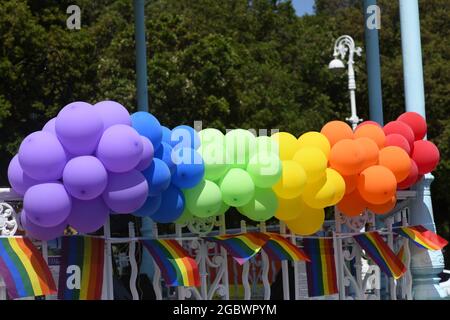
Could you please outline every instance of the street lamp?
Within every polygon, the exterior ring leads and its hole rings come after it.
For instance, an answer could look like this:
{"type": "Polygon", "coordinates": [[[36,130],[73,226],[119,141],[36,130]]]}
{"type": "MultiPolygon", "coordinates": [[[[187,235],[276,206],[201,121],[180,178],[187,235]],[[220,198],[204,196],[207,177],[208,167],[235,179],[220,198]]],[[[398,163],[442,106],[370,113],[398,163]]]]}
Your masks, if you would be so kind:
{"type": "Polygon", "coordinates": [[[358,123],[362,121],[357,115],[356,108],[355,91],[356,89],[355,74],[353,66],[354,62],[354,56],[355,52],[358,56],[362,56],[361,55],[362,48],[356,47],[353,39],[349,35],[345,35],[340,37],[336,40],[333,54],[334,58],[329,64],[329,70],[337,70],[344,69],[345,65],[343,61],[346,57],[348,52],[348,59],[347,63],[348,67],[348,75],[349,79],[348,84],[348,88],[350,92],[351,114],[350,118],[345,119],[351,123],[353,129],[355,129],[358,123]]]}

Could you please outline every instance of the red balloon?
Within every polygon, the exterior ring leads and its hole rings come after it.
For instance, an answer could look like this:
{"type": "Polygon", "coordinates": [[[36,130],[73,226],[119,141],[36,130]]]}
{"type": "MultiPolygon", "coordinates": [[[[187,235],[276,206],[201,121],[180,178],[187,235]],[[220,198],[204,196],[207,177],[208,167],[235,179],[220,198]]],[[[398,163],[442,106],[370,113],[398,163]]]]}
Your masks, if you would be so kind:
{"type": "Polygon", "coordinates": [[[367,121],[361,122],[355,129],[355,130],[362,126],[369,124],[378,126],[378,127],[382,128],[382,126],[378,123],[374,121],[368,120],[367,121]]]}
{"type": "Polygon", "coordinates": [[[432,142],[425,140],[419,140],[414,142],[414,146],[411,157],[416,163],[418,168],[418,174],[425,174],[430,172],[434,170],[438,164],[440,159],[440,154],[438,149],[432,142]]]}
{"type": "Polygon", "coordinates": [[[397,120],[403,122],[409,126],[410,126],[414,133],[415,139],[416,140],[422,140],[425,136],[427,132],[427,124],[425,119],[419,113],[413,112],[407,112],[399,116],[397,120]]]}
{"type": "Polygon", "coordinates": [[[408,125],[403,122],[399,121],[392,121],[385,125],[383,129],[386,135],[395,134],[399,134],[403,136],[408,142],[412,150],[415,139],[414,133],[412,129],[408,125]]]}
{"type": "Polygon", "coordinates": [[[418,176],[418,169],[417,165],[414,160],[411,159],[411,167],[410,172],[407,178],[399,183],[398,182],[397,188],[401,190],[407,189],[409,188],[417,182],[418,176]]]}
{"type": "Polygon", "coordinates": [[[410,156],[411,152],[411,148],[409,143],[407,139],[403,136],[395,133],[396,134],[391,134],[386,136],[385,144],[386,148],[388,146],[396,146],[401,148],[406,151],[410,156]]]}

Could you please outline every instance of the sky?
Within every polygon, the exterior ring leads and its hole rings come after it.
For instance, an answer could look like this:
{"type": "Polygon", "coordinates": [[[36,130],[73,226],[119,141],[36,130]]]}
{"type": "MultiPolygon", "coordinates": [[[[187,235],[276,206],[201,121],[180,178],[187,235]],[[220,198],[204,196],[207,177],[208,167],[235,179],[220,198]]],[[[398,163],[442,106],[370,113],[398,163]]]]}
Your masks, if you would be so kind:
{"type": "Polygon", "coordinates": [[[296,10],[297,15],[300,16],[301,16],[305,14],[313,14],[314,12],[313,10],[314,0],[292,0],[292,2],[296,10]]]}

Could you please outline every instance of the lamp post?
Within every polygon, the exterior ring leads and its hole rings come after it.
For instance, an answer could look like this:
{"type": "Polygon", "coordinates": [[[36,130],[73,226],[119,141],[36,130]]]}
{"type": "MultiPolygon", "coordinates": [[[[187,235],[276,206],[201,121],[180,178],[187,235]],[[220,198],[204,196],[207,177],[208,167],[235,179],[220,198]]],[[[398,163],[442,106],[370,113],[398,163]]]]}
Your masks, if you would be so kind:
{"type": "Polygon", "coordinates": [[[329,70],[335,70],[344,69],[345,67],[343,60],[348,57],[347,63],[348,69],[348,87],[350,94],[351,116],[345,119],[351,123],[353,129],[355,129],[358,123],[362,121],[357,115],[356,106],[355,92],[356,88],[355,75],[353,64],[354,64],[354,57],[355,53],[359,56],[361,56],[362,48],[356,47],[354,41],[351,37],[347,35],[343,35],[336,40],[333,54],[334,58],[329,64],[329,70]]]}

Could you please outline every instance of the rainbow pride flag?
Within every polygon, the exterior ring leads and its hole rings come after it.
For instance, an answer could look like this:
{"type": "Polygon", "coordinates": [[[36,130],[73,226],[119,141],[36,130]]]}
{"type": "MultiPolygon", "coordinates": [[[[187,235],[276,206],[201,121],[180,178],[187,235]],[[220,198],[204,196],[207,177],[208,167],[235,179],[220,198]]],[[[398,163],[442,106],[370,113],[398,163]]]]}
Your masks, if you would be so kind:
{"type": "Polygon", "coordinates": [[[60,268],[58,290],[58,299],[63,300],[97,300],[101,299],[104,269],[104,239],[92,237],[74,236],[62,237],[62,258],[60,268]]]}
{"type": "Polygon", "coordinates": [[[215,242],[224,247],[231,256],[241,265],[250,259],[258,253],[270,238],[270,236],[265,233],[255,232],[250,232],[246,233],[229,235],[222,235],[210,237],[206,237],[205,240],[215,242]]]}
{"type": "Polygon", "coordinates": [[[9,237],[7,238],[0,238],[0,274],[4,279],[9,297],[13,299],[34,296],[50,295],[56,293],[56,287],[50,271],[47,264],[40,253],[29,239],[20,237],[9,237]]]}
{"type": "Polygon", "coordinates": [[[153,240],[140,240],[152,256],[160,269],[167,286],[200,286],[200,280],[198,267],[196,261],[191,257],[188,254],[176,240],[170,239],[157,239],[153,240]]]}
{"type": "Polygon", "coordinates": [[[427,229],[421,225],[417,226],[411,226],[403,227],[396,229],[394,229],[396,233],[412,241],[416,245],[421,248],[431,250],[440,250],[445,247],[449,242],[435,233],[427,229]]]}
{"type": "Polygon", "coordinates": [[[308,287],[308,293],[309,297],[328,295],[339,293],[338,292],[336,270],[334,255],[333,240],[324,238],[320,239],[311,239],[307,238],[303,240],[304,251],[311,261],[306,263],[306,267],[308,287]]]}
{"type": "Polygon", "coordinates": [[[310,261],[310,260],[303,250],[296,246],[281,235],[273,233],[266,233],[270,238],[263,247],[263,249],[272,260],[279,260],[302,261],[310,261]]]}
{"type": "Polygon", "coordinates": [[[394,252],[390,248],[384,241],[378,232],[373,231],[354,236],[353,237],[359,245],[366,253],[380,268],[384,273],[396,279],[400,278],[406,271],[406,268],[402,262],[394,252]]]}

